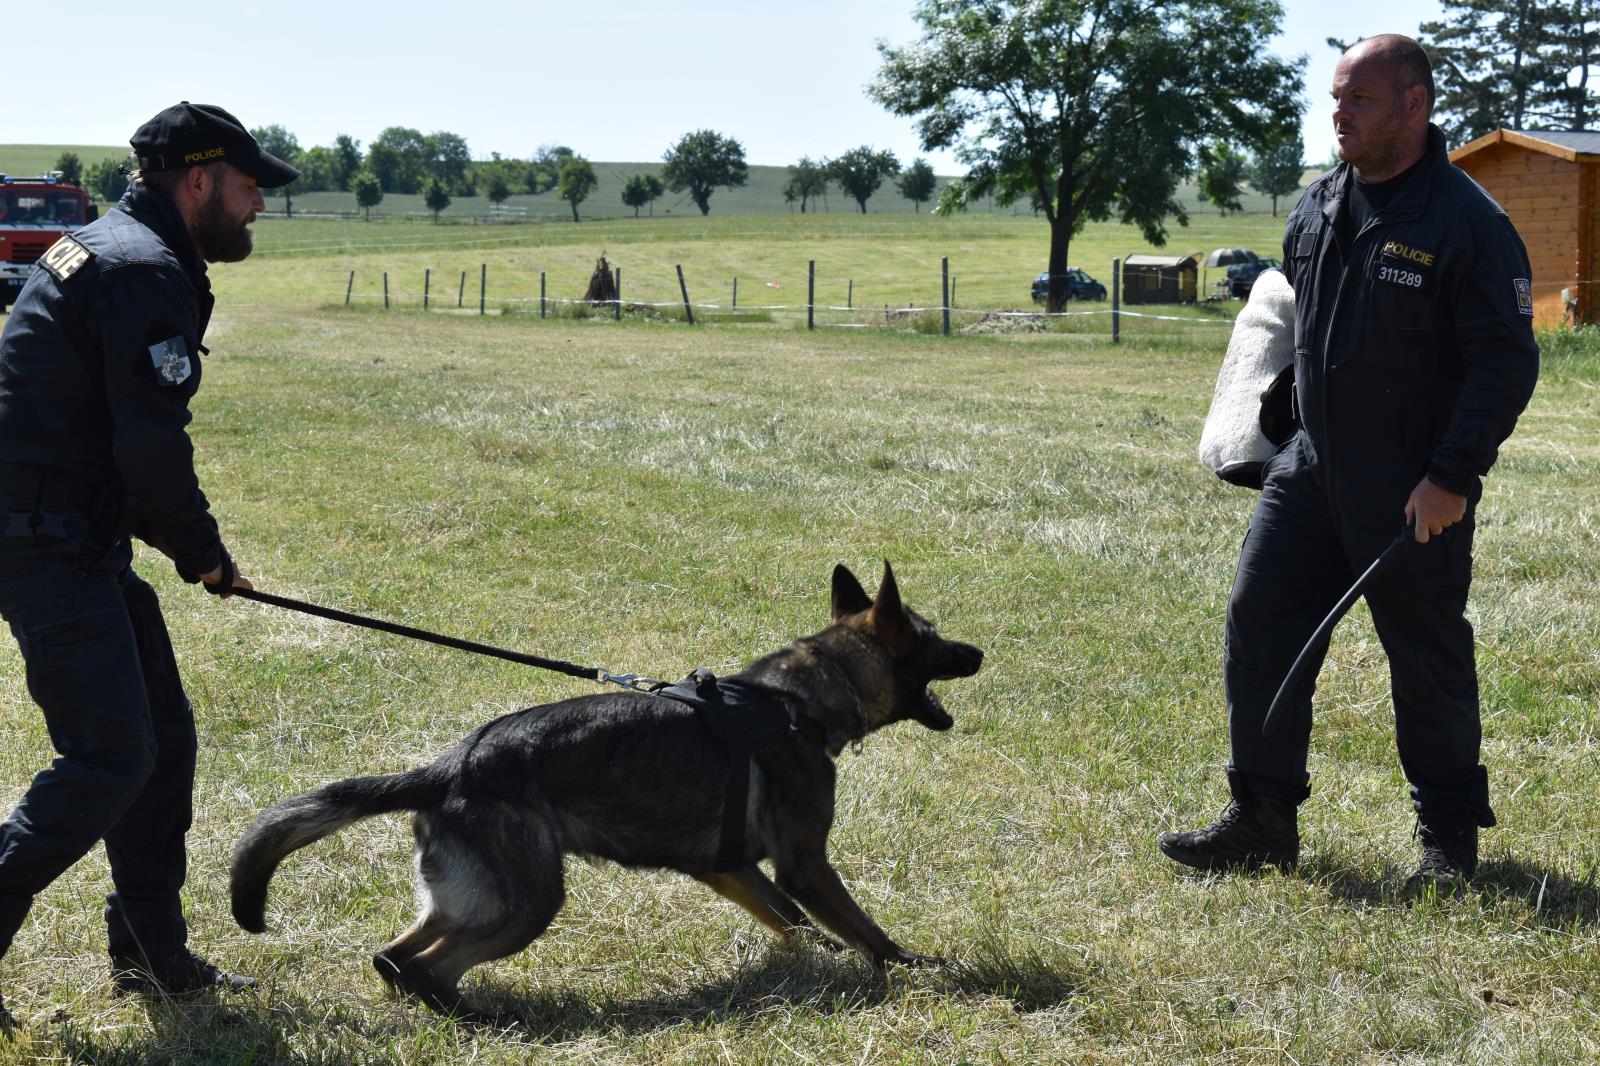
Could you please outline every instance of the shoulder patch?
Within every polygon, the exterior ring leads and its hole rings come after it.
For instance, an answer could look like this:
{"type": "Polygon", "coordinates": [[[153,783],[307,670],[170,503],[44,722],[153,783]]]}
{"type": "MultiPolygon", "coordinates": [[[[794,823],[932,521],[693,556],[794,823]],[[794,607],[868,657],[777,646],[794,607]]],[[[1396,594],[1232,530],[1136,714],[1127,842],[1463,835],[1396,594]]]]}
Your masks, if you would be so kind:
{"type": "Polygon", "coordinates": [[[70,236],[63,236],[50,247],[38,261],[39,265],[50,273],[59,283],[69,279],[94,257],[94,253],[90,251],[70,236]]]}
{"type": "Polygon", "coordinates": [[[1518,309],[1523,314],[1533,316],[1533,301],[1531,291],[1531,280],[1524,278],[1514,278],[1513,282],[1518,309]]]}
{"type": "Polygon", "coordinates": [[[181,335],[151,345],[148,349],[155,370],[158,383],[164,386],[177,386],[187,380],[193,370],[189,357],[185,340],[181,335]]]}

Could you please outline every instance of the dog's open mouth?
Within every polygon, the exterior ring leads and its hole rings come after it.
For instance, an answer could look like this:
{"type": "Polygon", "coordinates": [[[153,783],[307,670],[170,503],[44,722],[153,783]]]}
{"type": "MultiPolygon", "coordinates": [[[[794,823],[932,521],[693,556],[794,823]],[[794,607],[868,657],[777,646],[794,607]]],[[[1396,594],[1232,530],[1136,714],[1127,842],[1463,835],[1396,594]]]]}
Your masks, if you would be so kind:
{"type": "Polygon", "coordinates": [[[939,731],[947,730],[953,726],[953,719],[944,708],[941,701],[935,692],[930,688],[925,688],[924,693],[923,706],[919,709],[918,720],[931,729],[939,731]]]}

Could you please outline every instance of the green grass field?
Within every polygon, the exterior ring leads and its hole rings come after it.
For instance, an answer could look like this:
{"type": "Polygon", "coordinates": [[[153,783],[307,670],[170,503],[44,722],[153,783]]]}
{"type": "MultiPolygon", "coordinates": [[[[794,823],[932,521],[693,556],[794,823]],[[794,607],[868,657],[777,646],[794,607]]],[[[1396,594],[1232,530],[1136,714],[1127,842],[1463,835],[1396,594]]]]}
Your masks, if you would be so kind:
{"type": "MultiPolygon", "coordinates": [[[[842,758],[833,858],[860,903],[908,948],[950,958],[947,968],[882,974],[811,945],[780,949],[744,914],[686,878],[569,863],[567,908],[531,950],[469,974],[467,991],[508,1016],[504,1029],[476,1032],[388,996],[366,960],[412,917],[407,823],[395,816],[364,823],[292,857],[275,880],[267,936],[244,935],[228,918],[225,866],[240,832],[264,805],[336,778],[417,766],[489,716],[594,686],[197,592],[147,550],[137,564],[161,591],[202,736],[187,906],[196,947],[263,980],[259,994],[181,1004],[128,1003],[110,995],[103,959],[104,856],[92,855],[44,893],[0,975],[21,1027],[0,1063],[523,1063],[1579,1062],[1600,1059],[1600,893],[1591,798],[1600,793],[1594,485],[1600,477],[1600,344],[1592,335],[1548,334],[1540,390],[1487,485],[1474,593],[1489,773],[1501,827],[1486,833],[1478,888],[1464,899],[1407,904],[1398,890],[1415,857],[1410,806],[1394,753],[1383,652],[1362,608],[1341,628],[1322,678],[1299,873],[1205,879],[1180,875],[1153,847],[1157,831],[1210,818],[1223,804],[1227,741],[1219,672],[1225,599],[1253,495],[1220,483],[1193,459],[1231,311],[1223,306],[1173,312],[1188,321],[1129,320],[1119,347],[1098,316],[1046,331],[933,337],[910,330],[802,329],[794,317],[690,326],[630,311],[623,320],[378,310],[376,275],[418,290],[424,266],[453,279],[489,263],[491,309],[522,311],[540,269],[570,299],[601,251],[624,268],[624,295],[675,298],[679,261],[697,298],[734,273],[794,289],[811,257],[830,287],[854,276],[861,302],[930,302],[943,254],[975,306],[1019,307],[1045,252],[1043,223],[1006,217],[853,219],[838,213],[798,220],[770,216],[497,227],[261,221],[257,257],[213,272],[220,297],[193,431],[202,478],[235,555],[260,588],[555,657],[670,678],[702,664],[724,672],[826,622],[828,571],[843,560],[875,588],[881,559],[892,559],[908,602],[989,654],[982,674],[940,687],[958,727],[940,735],[903,723],[842,758]],[[361,299],[342,306],[350,268],[361,299]]],[[[8,641],[2,645],[0,804],[11,805],[50,751],[8,641]]],[[[1252,215],[1175,231],[1174,250],[1275,245],[1278,222],[1252,215]]],[[[1092,273],[1143,245],[1128,229],[1090,226],[1071,256],[1092,273]]]]}

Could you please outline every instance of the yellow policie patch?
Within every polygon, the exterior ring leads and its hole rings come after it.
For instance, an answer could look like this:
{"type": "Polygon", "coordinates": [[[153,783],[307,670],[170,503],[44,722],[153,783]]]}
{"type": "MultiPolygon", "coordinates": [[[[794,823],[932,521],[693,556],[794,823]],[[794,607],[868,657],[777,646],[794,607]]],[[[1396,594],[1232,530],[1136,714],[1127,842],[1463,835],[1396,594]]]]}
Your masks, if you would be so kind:
{"type": "Polygon", "coordinates": [[[1382,254],[1396,256],[1413,261],[1423,266],[1432,266],[1436,258],[1435,253],[1412,248],[1398,241],[1390,240],[1385,243],[1382,249],[1382,254]]]}
{"type": "Polygon", "coordinates": [[[199,164],[216,160],[225,156],[225,150],[222,146],[196,152],[186,153],[183,158],[185,164],[199,164]]]}
{"type": "Polygon", "coordinates": [[[52,245],[37,262],[60,282],[65,282],[93,258],[94,254],[69,236],[64,236],[52,245]]]}

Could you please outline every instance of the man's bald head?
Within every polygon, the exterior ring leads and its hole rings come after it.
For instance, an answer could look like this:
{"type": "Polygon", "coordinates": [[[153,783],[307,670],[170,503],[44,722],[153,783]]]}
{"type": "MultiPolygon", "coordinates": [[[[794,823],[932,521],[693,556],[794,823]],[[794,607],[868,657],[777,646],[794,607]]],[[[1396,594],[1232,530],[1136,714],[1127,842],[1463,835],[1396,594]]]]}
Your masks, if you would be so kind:
{"type": "Polygon", "coordinates": [[[1340,158],[1353,166],[1363,181],[1378,182],[1403,172],[1424,155],[1434,90],[1430,64],[1420,46],[1410,38],[1391,34],[1365,39],[1347,51],[1336,65],[1331,94],[1335,103],[1333,117],[1340,158]]]}
{"type": "Polygon", "coordinates": [[[1431,116],[1436,97],[1436,90],[1431,64],[1425,51],[1415,39],[1398,34],[1383,34],[1361,40],[1346,52],[1345,56],[1357,59],[1371,59],[1382,63],[1392,72],[1396,91],[1402,93],[1416,86],[1421,86],[1425,92],[1427,116],[1431,116]]]}

